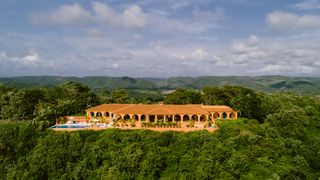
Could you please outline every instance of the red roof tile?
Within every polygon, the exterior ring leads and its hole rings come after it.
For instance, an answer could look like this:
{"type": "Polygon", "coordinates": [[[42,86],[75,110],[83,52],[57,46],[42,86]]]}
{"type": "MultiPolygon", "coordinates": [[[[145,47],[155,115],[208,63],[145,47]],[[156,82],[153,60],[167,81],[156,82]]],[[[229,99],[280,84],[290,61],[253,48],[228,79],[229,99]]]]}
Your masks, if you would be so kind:
{"type": "Polygon", "coordinates": [[[201,105],[197,104],[179,105],[169,105],[155,104],[151,105],[141,104],[104,104],[94,107],[90,108],[85,111],[90,112],[111,112],[117,114],[146,114],[150,115],[152,114],[156,115],[177,114],[187,114],[191,115],[196,114],[198,115],[207,114],[214,112],[235,112],[233,109],[227,106],[217,106],[201,105]]]}

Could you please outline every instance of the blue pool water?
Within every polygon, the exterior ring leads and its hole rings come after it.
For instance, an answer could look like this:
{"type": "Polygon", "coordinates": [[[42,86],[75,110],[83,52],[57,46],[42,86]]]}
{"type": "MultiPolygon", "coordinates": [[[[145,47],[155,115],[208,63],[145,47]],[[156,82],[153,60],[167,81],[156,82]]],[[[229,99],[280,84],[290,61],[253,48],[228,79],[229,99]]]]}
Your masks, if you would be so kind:
{"type": "Polygon", "coordinates": [[[89,127],[89,125],[77,124],[65,124],[61,125],[55,125],[49,128],[85,128],[89,127]]]}

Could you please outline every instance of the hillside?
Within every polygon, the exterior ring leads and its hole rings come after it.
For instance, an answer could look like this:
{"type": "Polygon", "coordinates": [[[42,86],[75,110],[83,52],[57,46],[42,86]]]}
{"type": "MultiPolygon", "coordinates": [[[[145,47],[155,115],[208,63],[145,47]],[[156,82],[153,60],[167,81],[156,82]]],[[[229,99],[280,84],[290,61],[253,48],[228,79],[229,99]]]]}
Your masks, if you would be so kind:
{"type": "Polygon", "coordinates": [[[188,77],[179,77],[162,80],[156,83],[158,87],[164,88],[165,87],[169,89],[174,89],[178,87],[182,87],[195,89],[199,89],[206,86],[217,86],[232,85],[246,87],[258,91],[272,92],[273,91],[286,91],[293,92],[301,94],[319,94],[320,84],[320,77],[297,77],[275,76],[257,76],[253,77],[245,76],[204,76],[202,77],[194,77],[196,78],[188,77]]]}
{"type": "Polygon", "coordinates": [[[52,87],[67,81],[72,81],[80,83],[88,86],[93,89],[101,88],[103,87],[107,87],[112,89],[116,88],[137,89],[151,89],[155,88],[155,84],[146,80],[141,78],[119,77],[110,77],[94,76],[82,77],[84,78],[76,77],[70,77],[48,76],[24,76],[22,77],[18,77],[0,78],[0,83],[11,86],[20,87],[52,87]]]}
{"type": "MultiPolygon", "coordinates": [[[[242,87],[226,86],[219,88],[204,88],[201,92],[185,89],[180,89],[169,95],[162,97],[163,102],[169,104],[221,104],[230,106],[238,111],[239,115],[237,119],[215,119],[214,124],[218,129],[212,133],[206,130],[191,132],[175,132],[171,131],[157,132],[144,129],[138,130],[129,127],[119,128],[109,128],[100,131],[86,130],[58,132],[54,131],[48,127],[57,123],[63,123],[65,118],[58,118],[69,115],[82,114],[85,109],[105,102],[110,103],[154,103],[160,101],[141,94],[141,99],[128,95],[122,90],[114,90],[110,93],[104,94],[93,92],[79,83],[64,83],[60,88],[39,88],[25,89],[0,87],[0,179],[156,179],[300,179],[320,179],[320,112],[320,97],[285,93],[257,93],[242,87]]],[[[278,88],[287,84],[280,83],[271,83],[273,88],[278,88]]],[[[130,121],[119,120],[120,123],[127,123],[130,121]]],[[[194,78],[190,78],[188,83],[192,83],[194,78]]],[[[161,125],[156,122],[151,125],[161,125]]],[[[139,90],[157,92],[152,90],[139,90]]],[[[192,120],[188,124],[194,124],[192,120]]]]}
{"type": "Polygon", "coordinates": [[[166,79],[154,78],[142,78],[120,77],[95,76],[83,77],[84,78],[76,77],[43,76],[42,76],[26,76],[22,77],[6,77],[0,78],[0,83],[11,86],[22,87],[52,87],[67,81],[73,81],[84,84],[93,89],[104,88],[108,88],[112,89],[119,88],[132,89],[157,90],[166,90],[175,89],[179,87],[195,89],[199,89],[206,86],[216,86],[233,85],[245,87],[258,91],[272,92],[275,91],[285,91],[294,92],[300,94],[320,94],[319,90],[320,88],[320,77],[297,77],[275,76],[213,76],[191,77],[175,77],[166,79]]]}

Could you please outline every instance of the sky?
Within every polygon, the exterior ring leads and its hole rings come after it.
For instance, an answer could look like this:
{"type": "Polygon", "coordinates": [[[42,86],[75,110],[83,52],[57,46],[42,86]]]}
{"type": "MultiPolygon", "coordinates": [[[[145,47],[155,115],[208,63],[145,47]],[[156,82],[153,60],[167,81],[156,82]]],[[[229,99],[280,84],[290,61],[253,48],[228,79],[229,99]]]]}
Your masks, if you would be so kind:
{"type": "Polygon", "coordinates": [[[60,76],[111,76],[156,77],[163,78],[181,76],[228,76],[232,75],[243,76],[277,75],[294,76],[320,76],[320,0],[183,0],[56,0],[0,0],[0,77],[21,76],[51,75],[60,76]]]}

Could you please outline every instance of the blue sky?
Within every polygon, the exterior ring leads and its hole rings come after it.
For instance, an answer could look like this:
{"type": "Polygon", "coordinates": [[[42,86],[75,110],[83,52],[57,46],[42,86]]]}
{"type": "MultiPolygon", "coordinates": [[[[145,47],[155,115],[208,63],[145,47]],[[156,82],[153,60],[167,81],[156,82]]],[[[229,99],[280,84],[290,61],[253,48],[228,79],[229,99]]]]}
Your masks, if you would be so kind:
{"type": "Polygon", "coordinates": [[[69,76],[118,76],[151,77],[193,76],[214,75],[276,75],[299,76],[320,76],[320,0],[218,0],[142,0],[138,1],[126,0],[102,0],[98,1],[82,0],[1,0],[0,11],[0,76],[50,75],[69,76]]]}

